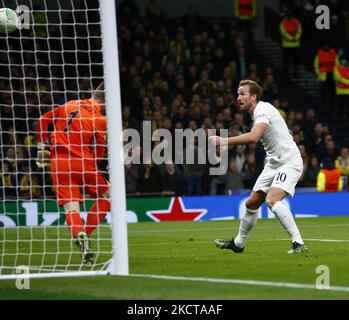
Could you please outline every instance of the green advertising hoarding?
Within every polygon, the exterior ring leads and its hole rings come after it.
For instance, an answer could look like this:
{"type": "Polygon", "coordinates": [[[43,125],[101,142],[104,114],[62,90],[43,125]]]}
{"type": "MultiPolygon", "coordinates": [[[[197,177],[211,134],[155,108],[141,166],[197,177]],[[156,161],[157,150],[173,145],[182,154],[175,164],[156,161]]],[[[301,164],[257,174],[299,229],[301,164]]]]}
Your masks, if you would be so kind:
{"type": "MultiPolygon", "coordinates": [[[[58,207],[55,200],[48,200],[44,201],[6,201],[1,203],[0,210],[0,227],[31,226],[61,225],[65,223],[65,215],[63,209],[58,207]]],[[[166,208],[168,208],[171,198],[129,198],[127,201],[127,218],[128,222],[148,221],[154,221],[145,213],[149,210],[160,210],[166,208]]],[[[82,217],[85,218],[89,209],[95,201],[92,200],[86,200],[80,207],[82,217]]],[[[108,214],[106,218],[106,222],[110,223],[110,214],[108,214]]]]}

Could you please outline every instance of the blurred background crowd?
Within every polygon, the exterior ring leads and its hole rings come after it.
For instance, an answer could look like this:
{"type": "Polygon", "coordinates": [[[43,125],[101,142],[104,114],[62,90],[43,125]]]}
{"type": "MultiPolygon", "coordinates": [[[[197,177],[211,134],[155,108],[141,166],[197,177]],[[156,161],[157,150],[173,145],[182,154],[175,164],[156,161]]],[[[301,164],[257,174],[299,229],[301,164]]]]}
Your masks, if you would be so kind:
{"type": "MultiPolygon", "coordinates": [[[[234,19],[210,19],[200,15],[200,9],[188,4],[187,12],[181,17],[176,17],[160,5],[161,1],[151,0],[147,2],[145,15],[141,15],[137,1],[123,0],[118,2],[118,36],[123,129],[131,128],[142,132],[143,120],[151,121],[152,131],[162,128],[170,130],[181,129],[228,129],[231,137],[250,131],[252,122],[248,115],[241,113],[236,102],[238,84],[241,79],[250,79],[259,83],[263,89],[262,100],[272,103],[284,118],[302,155],[304,168],[298,187],[311,188],[318,191],[338,191],[348,188],[349,162],[349,140],[345,139],[349,112],[349,29],[348,3],[344,1],[279,1],[279,11],[265,10],[259,13],[255,0],[234,1],[234,19]],[[320,32],[315,27],[315,6],[325,3],[330,8],[331,29],[320,32]],[[261,42],[254,37],[255,19],[260,15],[265,19],[266,37],[273,40],[269,48],[261,47],[261,42]],[[312,79],[316,93],[312,95],[308,79],[312,79]],[[278,52],[282,61],[272,58],[272,52],[278,52]]],[[[26,38],[0,39],[1,48],[11,48],[2,51],[0,57],[1,144],[0,197],[29,199],[54,196],[50,175],[36,167],[36,121],[41,114],[71,99],[87,98],[103,76],[100,34],[97,11],[92,10],[65,16],[65,27],[38,27],[26,38]]],[[[178,165],[171,161],[161,165],[125,163],[126,190],[129,196],[166,195],[207,195],[230,194],[252,188],[264,165],[265,153],[260,143],[251,143],[245,146],[235,146],[229,148],[229,166],[226,174],[217,176],[208,175],[210,166],[198,163],[178,165]]],[[[35,18],[48,24],[53,18],[39,8],[35,18]]],[[[202,151],[195,141],[191,146],[197,156],[202,151]]],[[[90,1],[89,9],[98,8],[97,1],[90,1]]]]}

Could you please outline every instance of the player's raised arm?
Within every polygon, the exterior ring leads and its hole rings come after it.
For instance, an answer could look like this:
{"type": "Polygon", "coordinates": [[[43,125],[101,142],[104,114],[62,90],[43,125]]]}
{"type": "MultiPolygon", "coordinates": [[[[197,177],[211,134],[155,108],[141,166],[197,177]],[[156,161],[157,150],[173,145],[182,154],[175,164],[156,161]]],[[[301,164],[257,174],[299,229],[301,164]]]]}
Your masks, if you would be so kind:
{"type": "Polygon", "coordinates": [[[268,124],[263,122],[257,124],[253,126],[252,131],[235,137],[224,138],[217,136],[213,136],[209,137],[209,141],[217,145],[226,145],[231,144],[235,145],[246,144],[253,142],[258,142],[264,133],[268,126],[268,124]]]}
{"type": "Polygon", "coordinates": [[[38,142],[37,146],[38,150],[37,155],[37,159],[36,163],[39,168],[43,168],[50,165],[50,151],[46,150],[45,151],[47,138],[48,129],[49,125],[53,123],[59,116],[61,106],[46,113],[39,118],[37,128],[37,136],[38,142]]]}
{"type": "Polygon", "coordinates": [[[50,124],[52,124],[58,117],[59,119],[59,114],[62,107],[63,106],[60,106],[40,116],[37,126],[38,148],[40,144],[45,144],[47,139],[48,128],[50,124]]]}

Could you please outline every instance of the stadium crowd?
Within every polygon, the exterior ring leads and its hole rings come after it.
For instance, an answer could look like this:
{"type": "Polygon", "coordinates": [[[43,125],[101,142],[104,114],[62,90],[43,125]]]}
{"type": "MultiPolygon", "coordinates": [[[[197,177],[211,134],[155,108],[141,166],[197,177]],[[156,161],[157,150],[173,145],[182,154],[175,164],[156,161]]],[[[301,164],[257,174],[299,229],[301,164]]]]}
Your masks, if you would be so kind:
{"type": "MultiPolygon", "coordinates": [[[[306,108],[293,107],[281,90],[277,72],[260,57],[249,32],[236,21],[209,21],[200,15],[194,7],[189,7],[187,12],[181,19],[177,19],[161,7],[160,1],[150,0],[147,6],[146,18],[141,18],[137,4],[132,0],[124,0],[119,4],[118,26],[123,129],[132,128],[141,131],[144,119],[152,122],[152,131],[164,127],[172,132],[176,129],[228,129],[231,137],[249,131],[252,120],[240,112],[236,100],[236,92],[240,80],[248,78],[259,83],[263,89],[262,100],[272,103],[284,118],[301,152],[304,164],[304,172],[299,182],[298,187],[316,187],[321,164],[330,162],[342,174],[343,188],[348,188],[349,162],[348,146],[338,148],[326,121],[318,116],[316,106],[310,105],[306,108]]],[[[6,81],[0,81],[1,119],[1,138],[0,197],[18,197],[28,199],[53,196],[52,185],[49,175],[36,167],[36,119],[47,110],[70,99],[87,97],[91,90],[90,69],[82,66],[77,76],[74,61],[81,64],[87,60],[101,62],[99,33],[92,29],[80,30],[85,35],[95,35],[89,46],[96,49],[89,58],[81,52],[76,56],[67,56],[62,60],[61,55],[51,49],[62,50],[70,46],[69,39],[64,43],[50,39],[48,51],[47,40],[29,43],[30,40],[23,40],[22,45],[28,49],[23,56],[18,43],[9,43],[13,51],[10,55],[0,55],[0,72],[6,81]],[[46,61],[71,62],[62,68],[47,67],[46,61]],[[68,82],[66,78],[82,77],[68,82]],[[34,54],[34,49],[39,50],[41,54],[34,54]],[[57,76],[57,80],[52,80],[52,76],[57,76]]],[[[126,188],[128,195],[145,195],[174,194],[179,195],[230,194],[242,189],[251,189],[264,166],[265,154],[260,144],[251,143],[246,146],[231,147],[229,151],[229,168],[226,174],[218,176],[209,175],[209,166],[198,163],[178,165],[171,161],[162,165],[125,163],[126,188]]],[[[93,67],[95,78],[103,76],[97,62],[93,67]]],[[[196,142],[192,144],[195,154],[202,152],[196,142]]],[[[80,45],[87,49],[87,43],[82,41],[80,45]]]]}

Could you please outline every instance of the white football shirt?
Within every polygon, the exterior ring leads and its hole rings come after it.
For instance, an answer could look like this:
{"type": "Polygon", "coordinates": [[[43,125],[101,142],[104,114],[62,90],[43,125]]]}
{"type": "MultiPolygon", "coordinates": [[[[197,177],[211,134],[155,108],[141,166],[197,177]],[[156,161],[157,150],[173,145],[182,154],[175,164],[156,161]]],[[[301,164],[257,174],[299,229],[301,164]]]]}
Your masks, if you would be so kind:
{"type": "Polygon", "coordinates": [[[268,126],[260,140],[264,146],[267,156],[267,161],[272,165],[276,165],[286,163],[291,158],[301,156],[298,148],[287,126],[285,121],[276,108],[268,102],[259,101],[253,113],[252,119],[254,123],[254,125],[260,123],[266,123],[268,126]]]}

